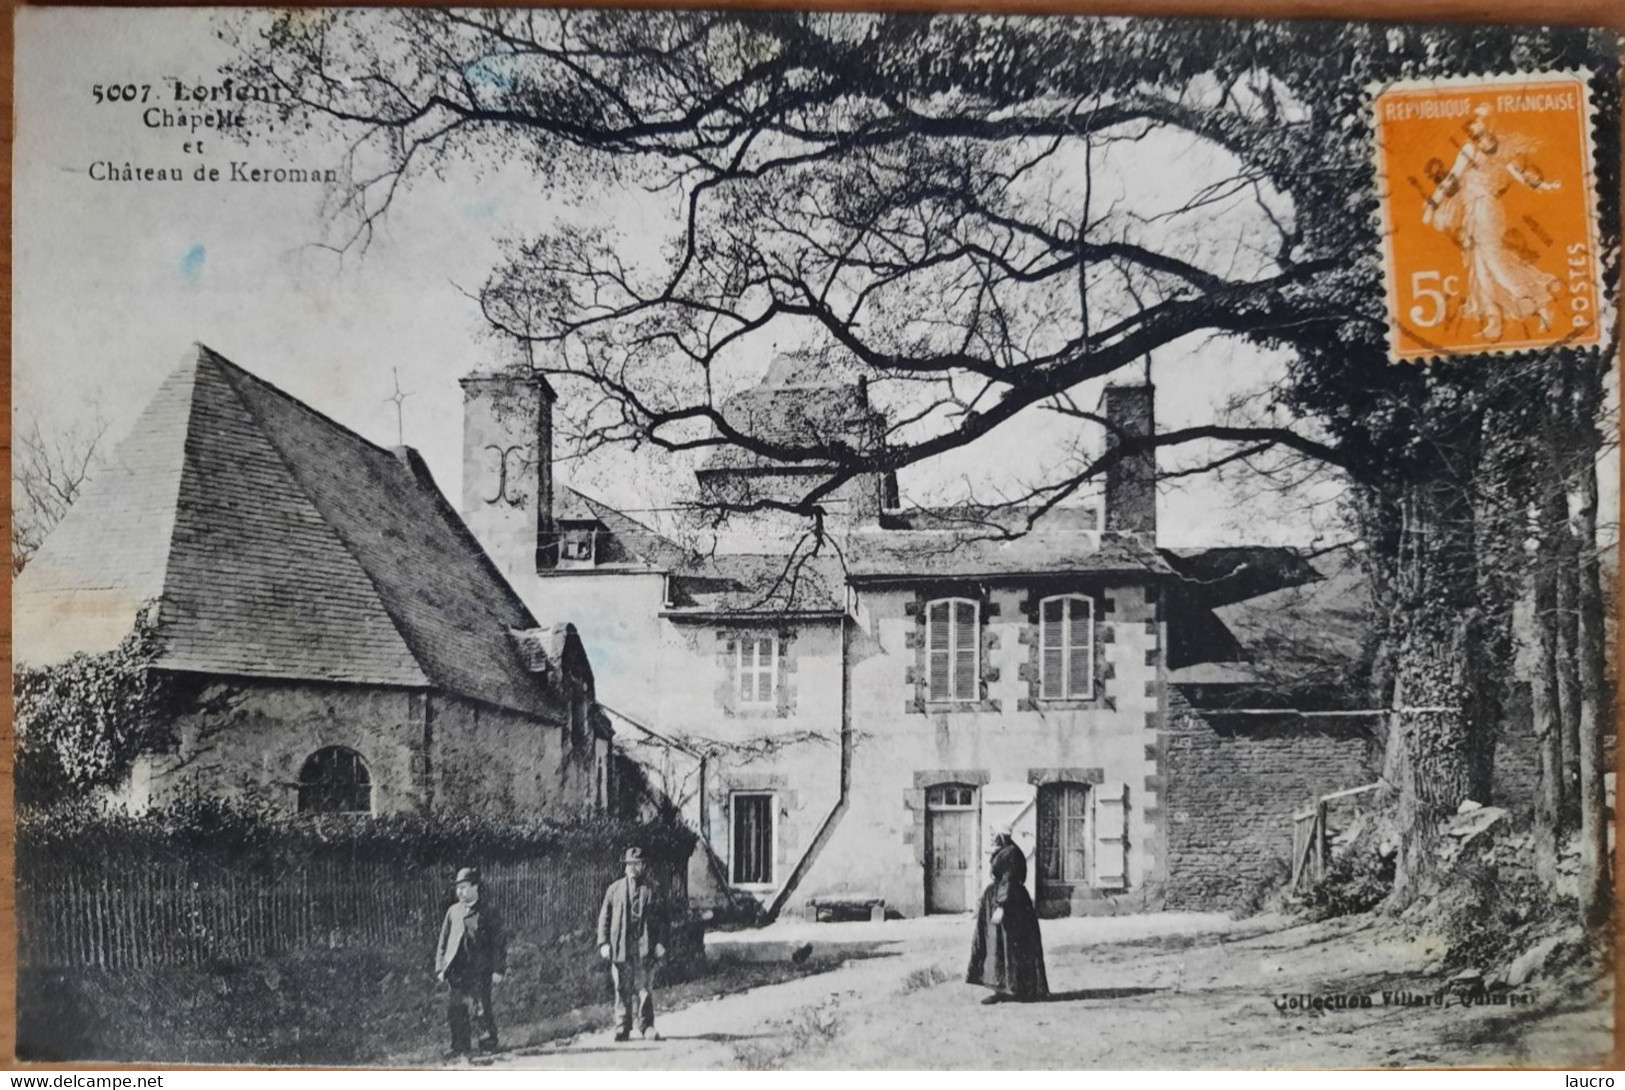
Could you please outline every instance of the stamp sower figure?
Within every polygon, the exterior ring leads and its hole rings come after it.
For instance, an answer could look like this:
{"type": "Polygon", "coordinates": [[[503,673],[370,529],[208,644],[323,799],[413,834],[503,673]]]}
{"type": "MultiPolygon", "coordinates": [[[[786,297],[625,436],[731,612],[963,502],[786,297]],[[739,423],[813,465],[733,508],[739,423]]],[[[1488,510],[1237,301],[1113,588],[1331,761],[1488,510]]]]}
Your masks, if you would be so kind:
{"type": "Polygon", "coordinates": [[[637,1026],[642,1036],[661,1039],[654,1027],[653,991],[658,964],[665,956],[665,923],[663,906],[644,876],[645,864],[640,848],[630,848],[623,857],[625,876],[608,885],[599,916],[597,931],[600,955],[610,963],[618,1020],[615,1041],[628,1041],[633,1024],[635,1003],[637,1026]]]}
{"type": "Polygon", "coordinates": [[[966,982],[993,987],[995,993],[983,1000],[984,1004],[1010,1000],[1026,1001],[1045,998],[1049,995],[1037,913],[1025,885],[1027,860],[1008,833],[997,834],[991,861],[992,880],[981,897],[966,982]],[[991,976],[985,966],[991,954],[991,976]]]}
{"type": "Polygon", "coordinates": [[[1462,313],[1478,320],[1485,339],[1500,340],[1506,321],[1538,320],[1541,331],[1552,328],[1551,308],[1561,283],[1510,244],[1502,197],[1514,181],[1536,191],[1558,191],[1560,182],[1546,180],[1528,158],[1536,142],[1519,134],[1493,132],[1489,125],[1490,107],[1480,104],[1466,126],[1467,138],[1448,173],[1435,177],[1437,186],[1424,211],[1423,222],[1449,235],[1460,248],[1468,279],[1462,313]]]}
{"type": "Polygon", "coordinates": [[[448,1017],[454,1059],[472,1053],[471,1020],[478,1022],[481,1050],[494,1051],[499,1043],[492,1006],[492,985],[501,981],[506,970],[506,942],[497,913],[481,899],[480,873],[476,868],[463,868],[456,873],[456,901],[447,909],[437,949],[436,973],[449,986],[448,1017]]]}

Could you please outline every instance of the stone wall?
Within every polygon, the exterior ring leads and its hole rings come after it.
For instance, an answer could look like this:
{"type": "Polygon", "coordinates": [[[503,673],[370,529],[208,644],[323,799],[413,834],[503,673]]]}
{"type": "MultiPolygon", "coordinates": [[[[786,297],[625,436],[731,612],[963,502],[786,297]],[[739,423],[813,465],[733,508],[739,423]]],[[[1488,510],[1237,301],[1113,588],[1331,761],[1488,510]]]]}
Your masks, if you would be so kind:
{"type": "Polygon", "coordinates": [[[565,820],[593,812],[596,808],[595,755],[590,737],[568,745],[568,730],[514,712],[438,693],[429,698],[433,808],[438,813],[475,815],[494,818],[551,818],[565,820]]]}
{"type": "Polygon", "coordinates": [[[338,745],[360,753],[373,785],[373,812],[379,814],[436,812],[494,817],[572,817],[596,808],[595,755],[590,745],[568,749],[560,726],[452,696],[403,689],[309,682],[240,679],[205,683],[198,692],[207,709],[176,720],[172,752],[143,755],[120,795],[134,809],[162,806],[189,796],[208,795],[289,810],[297,810],[299,774],[306,760],[320,749],[338,745]]]}
{"type": "Polygon", "coordinates": [[[1177,690],[1172,690],[1170,724],[1161,737],[1168,860],[1166,908],[1184,910],[1215,910],[1240,907],[1260,888],[1290,874],[1294,812],[1307,808],[1319,796],[1374,781],[1380,760],[1364,721],[1354,718],[1303,719],[1296,716],[1224,716],[1219,724],[1196,715],[1177,690]]]}
{"type": "Polygon", "coordinates": [[[911,916],[926,912],[926,793],[933,784],[958,783],[973,786],[978,814],[976,891],[987,879],[986,864],[994,833],[1007,829],[1031,857],[1037,825],[1033,804],[1040,784],[1065,780],[1114,787],[1125,795],[1127,882],[1120,888],[1093,888],[1085,883],[1045,902],[1056,915],[1155,909],[1160,888],[1162,813],[1154,744],[1163,725],[1159,678],[1163,623],[1155,597],[1144,586],[1114,584],[1100,577],[1052,578],[873,589],[864,592],[851,634],[852,767],[849,806],[826,847],[813,862],[795,895],[797,905],[816,895],[862,892],[886,898],[887,908],[911,916]],[[1090,699],[1057,702],[1036,699],[1032,649],[1037,639],[1033,603],[1044,595],[1066,591],[1088,593],[1097,601],[1098,692],[1090,699]],[[978,701],[950,708],[922,704],[920,651],[923,603],[950,594],[972,597],[982,603],[982,666],[978,701]]]}
{"type": "Polygon", "coordinates": [[[299,774],[307,758],[320,749],[339,745],[361,754],[374,787],[374,813],[423,813],[429,798],[424,725],[426,694],[411,690],[309,682],[241,679],[228,682],[206,681],[198,691],[205,710],[178,718],[173,729],[176,744],[171,752],[145,755],[138,759],[127,787],[126,800],[133,808],[159,807],[190,796],[207,795],[288,810],[297,810],[299,774]]]}

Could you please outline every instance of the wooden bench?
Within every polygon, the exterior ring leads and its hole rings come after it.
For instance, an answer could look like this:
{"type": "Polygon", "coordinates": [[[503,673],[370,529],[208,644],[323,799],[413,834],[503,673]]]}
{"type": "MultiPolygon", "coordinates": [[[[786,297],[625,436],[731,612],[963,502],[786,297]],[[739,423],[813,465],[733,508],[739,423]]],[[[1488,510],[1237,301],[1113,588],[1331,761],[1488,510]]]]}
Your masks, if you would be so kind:
{"type": "Polygon", "coordinates": [[[815,922],[823,922],[826,913],[865,913],[870,921],[881,922],[885,920],[885,900],[880,897],[864,894],[827,894],[810,898],[808,904],[815,922]]]}

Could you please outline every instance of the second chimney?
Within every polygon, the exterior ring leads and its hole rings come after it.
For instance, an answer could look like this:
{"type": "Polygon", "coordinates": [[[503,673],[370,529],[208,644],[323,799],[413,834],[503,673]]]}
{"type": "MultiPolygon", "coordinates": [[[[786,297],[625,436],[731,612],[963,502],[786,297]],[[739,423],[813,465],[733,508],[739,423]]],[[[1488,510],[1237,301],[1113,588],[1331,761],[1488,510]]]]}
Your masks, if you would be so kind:
{"type": "MultiPolygon", "coordinates": [[[[1105,475],[1104,530],[1114,532],[1145,534],[1154,542],[1157,528],[1156,499],[1156,461],[1154,448],[1127,455],[1107,468],[1105,475]]],[[[1154,388],[1148,384],[1128,386],[1110,386],[1103,391],[1100,410],[1109,424],[1106,441],[1106,451],[1115,449],[1123,437],[1148,437],[1154,434],[1154,388]]]]}

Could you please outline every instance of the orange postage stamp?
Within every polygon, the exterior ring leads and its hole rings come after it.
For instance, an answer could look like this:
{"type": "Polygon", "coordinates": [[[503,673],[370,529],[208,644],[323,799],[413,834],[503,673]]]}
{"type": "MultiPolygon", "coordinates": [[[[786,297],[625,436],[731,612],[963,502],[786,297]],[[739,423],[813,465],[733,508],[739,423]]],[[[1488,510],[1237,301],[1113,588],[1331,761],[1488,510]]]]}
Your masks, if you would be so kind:
{"type": "Polygon", "coordinates": [[[1375,137],[1384,252],[1391,359],[1396,361],[1598,344],[1602,339],[1588,73],[1558,72],[1396,83],[1374,88],[1375,137]]]}

